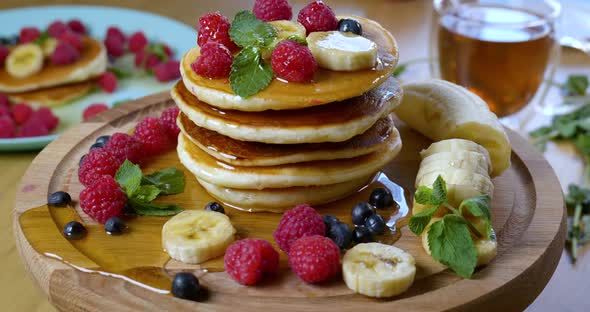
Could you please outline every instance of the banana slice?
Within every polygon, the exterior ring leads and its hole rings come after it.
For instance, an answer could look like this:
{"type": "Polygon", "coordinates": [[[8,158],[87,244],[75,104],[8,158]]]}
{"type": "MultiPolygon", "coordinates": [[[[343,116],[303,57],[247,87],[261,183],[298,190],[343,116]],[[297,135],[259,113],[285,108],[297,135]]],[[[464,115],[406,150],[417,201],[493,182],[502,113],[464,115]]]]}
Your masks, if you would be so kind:
{"type": "Polygon", "coordinates": [[[45,57],[51,57],[54,51],[57,46],[58,42],[55,38],[48,38],[42,43],[41,48],[45,57]]]}
{"type": "Polygon", "coordinates": [[[489,153],[485,148],[478,144],[472,141],[463,139],[448,139],[432,143],[428,148],[420,152],[421,158],[424,159],[432,155],[437,153],[466,151],[477,152],[482,154],[487,158],[488,167],[492,170],[492,166],[491,159],[489,153]]]}
{"type": "Polygon", "coordinates": [[[364,37],[352,33],[335,31],[329,31],[327,32],[312,32],[307,37],[308,46],[320,67],[336,71],[355,71],[374,67],[377,61],[377,56],[378,52],[376,43],[364,37]]]}
{"type": "Polygon", "coordinates": [[[26,78],[42,70],[44,58],[42,49],[37,45],[33,43],[28,44],[18,45],[11,51],[6,60],[5,65],[6,71],[12,76],[18,78],[26,78]]]}
{"type": "Polygon", "coordinates": [[[347,251],[343,258],[343,276],[347,287],[356,292],[367,296],[380,298],[394,296],[404,292],[412,285],[416,273],[415,260],[410,254],[396,247],[379,243],[364,243],[357,245],[353,248],[347,251]]]}
{"type": "Polygon", "coordinates": [[[292,36],[294,36],[305,40],[306,36],[306,29],[301,23],[293,21],[285,20],[270,21],[269,24],[276,30],[277,34],[275,40],[271,43],[269,47],[262,49],[262,59],[268,60],[271,58],[272,52],[278,43],[292,36]]]}
{"type": "Polygon", "coordinates": [[[456,151],[454,152],[442,152],[431,155],[423,159],[420,165],[420,168],[417,174],[416,181],[420,180],[422,176],[430,172],[438,170],[444,170],[448,168],[454,168],[468,170],[488,177],[490,171],[488,165],[487,158],[482,154],[478,152],[464,151],[456,151]]]}
{"type": "Polygon", "coordinates": [[[473,141],[485,147],[489,152],[493,167],[492,176],[498,176],[510,166],[511,146],[503,127],[484,101],[476,95],[464,88],[452,83],[436,79],[422,81],[403,83],[404,96],[402,102],[395,110],[397,116],[412,128],[420,132],[431,139],[437,141],[452,138],[460,138],[473,141]]]}
{"type": "Polygon", "coordinates": [[[235,229],[226,215],[217,212],[201,210],[186,210],[168,220],[164,225],[162,231],[162,241],[164,250],[174,259],[185,263],[196,264],[201,263],[207,260],[221,256],[225,253],[225,250],[234,240],[235,229]]]}

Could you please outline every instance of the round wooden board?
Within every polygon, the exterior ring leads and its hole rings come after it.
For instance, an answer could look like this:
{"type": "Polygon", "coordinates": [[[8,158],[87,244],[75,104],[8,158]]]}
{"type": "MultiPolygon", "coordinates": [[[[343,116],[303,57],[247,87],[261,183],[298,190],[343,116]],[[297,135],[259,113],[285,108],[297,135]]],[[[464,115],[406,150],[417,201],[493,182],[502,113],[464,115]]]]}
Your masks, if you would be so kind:
{"type": "MultiPolygon", "coordinates": [[[[171,296],[157,294],[121,279],[86,273],[36,252],[28,242],[20,226],[19,217],[26,211],[46,204],[47,194],[60,190],[70,183],[69,175],[74,171],[79,159],[98,136],[119,131],[129,131],[143,116],[154,115],[175,104],[165,92],[124,104],[68,131],[39,154],[22,179],[17,198],[14,216],[14,230],[21,257],[36,283],[58,309],[70,311],[145,311],[180,310],[219,311],[223,310],[258,311],[262,309],[288,311],[356,311],[363,309],[374,311],[437,311],[441,310],[480,311],[520,311],[530,304],[543,289],[555,270],[561,254],[565,238],[565,211],[562,191],[554,172],[539,152],[524,139],[508,130],[513,149],[512,167],[501,176],[494,179],[495,189],[492,212],[499,245],[498,256],[490,265],[478,270],[471,280],[461,279],[448,270],[442,269],[424,253],[418,239],[404,227],[399,245],[417,258],[418,268],[417,279],[409,291],[393,299],[377,300],[350,293],[341,281],[319,286],[306,285],[291,278],[260,287],[239,287],[223,273],[215,273],[209,283],[216,282],[223,287],[211,294],[208,301],[200,303],[177,299],[171,296]]],[[[417,152],[430,143],[427,139],[398,122],[404,145],[402,153],[383,170],[397,182],[411,192],[420,160],[417,152]]],[[[75,201],[78,194],[72,193],[75,201]]]]}

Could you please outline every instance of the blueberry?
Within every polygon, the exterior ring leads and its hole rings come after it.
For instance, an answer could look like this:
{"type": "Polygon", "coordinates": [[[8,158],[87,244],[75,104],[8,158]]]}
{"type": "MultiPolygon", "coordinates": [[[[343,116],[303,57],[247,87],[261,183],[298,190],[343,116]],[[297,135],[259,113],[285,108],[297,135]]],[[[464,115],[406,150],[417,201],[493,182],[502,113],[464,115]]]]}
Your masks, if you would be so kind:
{"type": "Polygon", "coordinates": [[[330,225],[329,231],[327,233],[327,237],[334,241],[340,249],[345,249],[350,246],[352,239],[352,233],[348,225],[344,223],[338,222],[339,223],[334,223],[330,225]]]}
{"type": "Polygon", "coordinates": [[[372,232],[374,234],[380,235],[384,234],[386,229],[386,225],[384,220],[381,215],[375,214],[370,216],[366,218],[365,224],[368,230],[372,232]]]}
{"type": "Polygon", "coordinates": [[[199,281],[192,273],[186,272],[182,272],[176,274],[173,280],[171,290],[173,295],[178,298],[191,300],[198,301],[200,298],[201,287],[200,286],[199,281]]]}
{"type": "Polygon", "coordinates": [[[79,166],[81,166],[84,160],[87,155],[83,155],[80,159],[79,162],[79,166]]]}
{"type": "Polygon", "coordinates": [[[365,243],[372,242],[374,241],[374,237],[370,230],[367,227],[363,226],[359,226],[354,229],[354,230],[352,234],[352,238],[354,242],[358,244],[361,243],[365,243]]]}
{"type": "Polygon", "coordinates": [[[104,144],[102,143],[95,143],[90,147],[89,151],[91,151],[95,149],[99,149],[104,147],[104,144]]]}
{"type": "Polygon", "coordinates": [[[362,27],[360,23],[356,20],[352,19],[341,19],[338,23],[338,30],[342,32],[350,32],[358,35],[362,35],[362,27]]]}
{"type": "Polygon", "coordinates": [[[327,227],[332,224],[340,222],[338,218],[334,216],[330,215],[325,215],[324,217],[323,215],[323,220],[327,227]]]}
{"type": "Polygon", "coordinates": [[[59,191],[53,193],[48,196],[48,204],[51,206],[59,206],[61,207],[69,205],[71,202],[71,197],[67,192],[59,191]]]}
{"type": "Polygon", "coordinates": [[[205,206],[205,210],[207,210],[217,212],[224,214],[225,214],[225,212],[224,208],[220,203],[216,202],[210,202],[205,206]]]}
{"type": "Polygon", "coordinates": [[[86,228],[80,223],[76,221],[72,221],[68,223],[64,226],[63,232],[64,236],[68,239],[76,240],[81,239],[86,236],[87,232],[86,228]]]}
{"type": "Polygon", "coordinates": [[[369,216],[374,214],[375,213],[373,208],[366,202],[358,202],[352,210],[351,214],[352,216],[352,220],[353,224],[358,225],[364,225],[365,223],[365,219],[369,216]]]}
{"type": "Polygon", "coordinates": [[[111,136],[107,135],[103,135],[105,136],[101,136],[96,139],[95,143],[100,143],[104,145],[105,144],[109,141],[111,136]]]}
{"type": "Polygon", "coordinates": [[[126,223],[121,219],[117,217],[111,217],[106,221],[105,226],[105,232],[110,235],[119,235],[123,233],[127,227],[126,223]]]}
{"type": "Polygon", "coordinates": [[[394,201],[391,193],[388,189],[379,187],[381,188],[377,188],[372,191],[369,197],[369,202],[370,204],[378,209],[384,209],[390,207],[394,204],[394,201]]]}

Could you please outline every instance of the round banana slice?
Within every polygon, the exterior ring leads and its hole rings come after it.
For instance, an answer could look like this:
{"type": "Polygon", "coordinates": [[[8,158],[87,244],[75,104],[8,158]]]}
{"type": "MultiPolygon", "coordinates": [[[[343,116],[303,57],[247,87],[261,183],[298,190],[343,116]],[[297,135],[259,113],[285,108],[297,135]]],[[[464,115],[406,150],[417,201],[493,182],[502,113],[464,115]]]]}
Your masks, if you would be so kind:
{"type": "Polygon", "coordinates": [[[347,251],[343,258],[343,276],[347,287],[356,292],[367,296],[381,298],[394,296],[404,292],[412,285],[416,273],[415,260],[410,254],[396,247],[379,243],[366,243],[358,245],[347,251]]]}
{"type": "Polygon", "coordinates": [[[234,240],[235,229],[226,215],[217,212],[201,210],[186,210],[173,217],[164,224],[162,231],[162,242],[164,250],[174,259],[185,263],[196,264],[224,255],[226,249],[234,240]]]}
{"type": "Polygon", "coordinates": [[[336,71],[355,71],[374,67],[377,61],[378,49],[376,43],[364,37],[355,34],[336,31],[330,31],[328,32],[313,32],[308,35],[307,40],[309,48],[320,67],[336,71]]]}
{"type": "Polygon", "coordinates": [[[269,47],[262,50],[262,57],[267,60],[271,58],[272,52],[278,43],[292,36],[300,38],[305,40],[306,36],[306,29],[301,23],[293,21],[285,20],[270,21],[269,24],[276,30],[277,34],[275,40],[271,43],[269,47]]]}
{"type": "Polygon", "coordinates": [[[17,46],[11,51],[6,60],[5,65],[6,71],[12,76],[18,78],[26,78],[40,71],[43,66],[44,57],[42,49],[38,45],[31,43],[17,46]]]}

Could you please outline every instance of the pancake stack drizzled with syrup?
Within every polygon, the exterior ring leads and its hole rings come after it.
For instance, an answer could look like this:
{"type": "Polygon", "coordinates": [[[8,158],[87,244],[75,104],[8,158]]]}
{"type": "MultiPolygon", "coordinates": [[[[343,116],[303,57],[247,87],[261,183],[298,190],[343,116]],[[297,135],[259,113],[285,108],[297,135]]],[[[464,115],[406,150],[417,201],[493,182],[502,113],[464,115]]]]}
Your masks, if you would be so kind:
{"type": "Polygon", "coordinates": [[[302,203],[317,205],[344,198],[368,184],[379,170],[397,155],[403,145],[390,113],[400,102],[403,93],[397,81],[391,77],[398,60],[398,50],[394,37],[376,22],[358,17],[341,17],[337,18],[353,18],[361,23],[364,37],[374,42],[378,49],[377,60],[373,68],[354,71],[335,71],[320,67],[310,83],[291,83],[274,78],[266,88],[251,97],[240,97],[233,92],[227,79],[211,79],[200,76],[191,69],[191,64],[200,55],[198,46],[187,52],[181,63],[182,80],[175,85],[171,93],[181,112],[178,118],[178,124],[181,130],[177,149],[179,158],[185,167],[192,172],[203,187],[215,198],[229,206],[254,211],[282,211],[302,203]]]}

